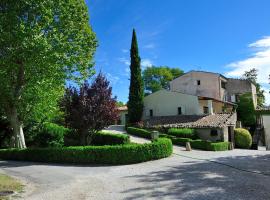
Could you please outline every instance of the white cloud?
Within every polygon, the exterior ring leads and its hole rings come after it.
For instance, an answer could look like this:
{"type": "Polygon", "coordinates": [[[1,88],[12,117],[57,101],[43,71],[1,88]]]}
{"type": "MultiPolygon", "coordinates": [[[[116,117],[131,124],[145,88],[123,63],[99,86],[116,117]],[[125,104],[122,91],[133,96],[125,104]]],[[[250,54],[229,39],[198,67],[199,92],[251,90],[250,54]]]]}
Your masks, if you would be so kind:
{"type": "Polygon", "coordinates": [[[151,43],[150,44],[144,45],[143,48],[148,49],[154,49],[156,47],[155,44],[151,43]]]}
{"type": "MultiPolygon", "coordinates": [[[[258,71],[258,82],[261,84],[266,85],[264,89],[268,92],[270,88],[270,85],[268,84],[269,80],[270,68],[270,36],[267,36],[262,39],[258,40],[253,43],[249,44],[248,47],[254,52],[248,58],[234,62],[231,63],[226,66],[232,70],[229,70],[226,74],[227,76],[232,77],[241,77],[244,72],[249,70],[255,67],[258,71]]],[[[270,99],[269,94],[266,94],[267,98],[266,104],[270,104],[270,99]]]]}
{"type": "Polygon", "coordinates": [[[127,59],[123,57],[119,58],[118,57],[118,61],[125,64],[126,65],[130,65],[130,60],[127,59]]]}
{"type": "Polygon", "coordinates": [[[270,106],[270,97],[269,88],[263,87],[262,88],[265,92],[264,91],[265,99],[266,104],[270,106]]]}
{"type": "Polygon", "coordinates": [[[128,53],[130,51],[127,49],[122,49],[121,51],[124,53],[128,53]]]}
{"type": "Polygon", "coordinates": [[[106,73],[106,77],[110,82],[110,83],[114,85],[115,84],[119,81],[120,78],[117,76],[115,76],[109,73],[106,73]]]}
{"type": "Polygon", "coordinates": [[[149,67],[153,66],[153,64],[151,60],[149,59],[142,59],[141,61],[141,65],[143,69],[147,67],[149,67]]]}

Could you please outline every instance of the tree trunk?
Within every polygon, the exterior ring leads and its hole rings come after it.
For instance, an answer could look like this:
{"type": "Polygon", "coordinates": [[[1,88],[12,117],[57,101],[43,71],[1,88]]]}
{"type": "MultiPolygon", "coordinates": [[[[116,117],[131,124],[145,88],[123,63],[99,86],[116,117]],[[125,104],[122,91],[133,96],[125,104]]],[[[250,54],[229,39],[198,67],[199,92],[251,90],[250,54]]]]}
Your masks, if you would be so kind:
{"type": "Polygon", "coordinates": [[[23,125],[20,121],[18,117],[17,109],[14,107],[9,110],[10,111],[8,116],[11,127],[13,131],[13,134],[11,138],[11,147],[16,148],[21,148],[19,149],[26,148],[25,140],[23,130],[23,125]]]}

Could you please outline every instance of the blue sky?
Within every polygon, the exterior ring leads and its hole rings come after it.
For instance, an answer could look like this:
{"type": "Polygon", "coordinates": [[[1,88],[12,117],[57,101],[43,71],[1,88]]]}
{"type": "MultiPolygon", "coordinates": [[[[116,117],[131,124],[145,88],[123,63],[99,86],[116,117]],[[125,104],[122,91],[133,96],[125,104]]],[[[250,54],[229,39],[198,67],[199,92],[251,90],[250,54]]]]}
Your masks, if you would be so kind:
{"type": "MultiPolygon", "coordinates": [[[[149,65],[159,66],[164,65],[171,67],[179,67],[185,71],[194,70],[201,70],[218,72],[231,77],[240,77],[243,72],[254,67],[259,69],[259,81],[262,85],[264,89],[269,90],[268,77],[270,73],[270,0],[167,0],[169,1],[154,0],[86,0],[89,9],[90,19],[90,23],[97,35],[99,46],[96,53],[95,60],[97,71],[102,70],[111,82],[113,88],[113,92],[119,100],[126,102],[128,97],[129,79],[129,53],[131,38],[132,28],[136,29],[142,66],[144,68],[149,65]]],[[[270,96],[267,94],[267,102],[270,103],[270,96]]]]}

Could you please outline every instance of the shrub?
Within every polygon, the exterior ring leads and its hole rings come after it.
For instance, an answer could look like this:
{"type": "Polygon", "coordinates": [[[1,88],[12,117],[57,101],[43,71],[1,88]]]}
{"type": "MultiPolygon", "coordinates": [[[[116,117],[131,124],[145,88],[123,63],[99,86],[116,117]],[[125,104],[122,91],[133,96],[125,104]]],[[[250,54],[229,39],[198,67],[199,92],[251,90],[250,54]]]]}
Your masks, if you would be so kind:
{"type": "Polygon", "coordinates": [[[196,133],[194,129],[184,128],[171,128],[168,130],[168,134],[171,135],[182,138],[187,138],[196,139],[197,137],[196,133]]]}
{"type": "Polygon", "coordinates": [[[236,147],[240,148],[244,148],[249,149],[251,147],[252,143],[252,139],[251,135],[248,130],[241,128],[236,128],[234,131],[235,143],[236,147]]]}
{"type": "Polygon", "coordinates": [[[87,146],[55,148],[44,148],[12,149],[8,149],[0,150],[0,158],[8,160],[17,160],[30,161],[43,162],[66,163],[89,164],[129,164],[136,163],[168,157],[172,154],[172,144],[170,140],[165,138],[161,138],[151,143],[143,144],[127,144],[123,145],[103,146],[87,146]]]}
{"type": "Polygon", "coordinates": [[[92,144],[95,145],[113,145],[122,144],[126,144],[130,143],[130,139],[128,135],[118,134],[108,133],[100,132],[96,134],[95,134],[92,139],[92,144]]]}
{"type": "Polygon", "coordinates": [[[151,132],[144,129],[137,128],[133,127],[128,127],[127,129],[127,133],[133,135],[140,137],[147,138],[147,139],[151,139],[151,132]]]}
{"type": "Polygon", "coordinates": [[[62,126],[56,124],[54,123],[46,122],[41,125],[35,126],[32,127],[28,130],[26,135],[29,135],[26,139],[28,145],[34,147],[60,147],[64,145],[64,135],[70,131],[70,130],[62,126]]]}

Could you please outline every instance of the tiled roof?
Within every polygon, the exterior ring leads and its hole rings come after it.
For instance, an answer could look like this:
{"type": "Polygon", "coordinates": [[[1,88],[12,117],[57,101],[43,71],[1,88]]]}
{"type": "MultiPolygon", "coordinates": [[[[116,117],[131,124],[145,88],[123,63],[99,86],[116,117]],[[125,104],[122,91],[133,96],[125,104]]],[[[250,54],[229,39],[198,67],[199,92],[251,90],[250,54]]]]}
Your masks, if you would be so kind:
{"type": "Polygon", "coordinates": [[[154,117],[148,120],[145,120],[145,125],[151,127],[155,127],[160,126],[165,128],[169,128],[173,127],[178,128],[221,128],[230,125],[235,125],[236,121],[236,119],[235,114],[214,114],[212,115],[201,115],[203,116],[197,115],[184,115],[174,116],[154,117]]]}
{"type": "Polygon", "coordinates": [[[128,109],[128,107],[126,106],[123,106],[116,108],[120,111],[127,111],[128,109]]]}

